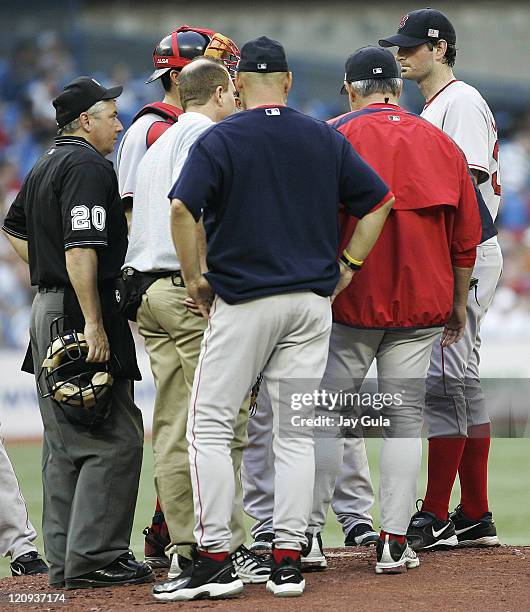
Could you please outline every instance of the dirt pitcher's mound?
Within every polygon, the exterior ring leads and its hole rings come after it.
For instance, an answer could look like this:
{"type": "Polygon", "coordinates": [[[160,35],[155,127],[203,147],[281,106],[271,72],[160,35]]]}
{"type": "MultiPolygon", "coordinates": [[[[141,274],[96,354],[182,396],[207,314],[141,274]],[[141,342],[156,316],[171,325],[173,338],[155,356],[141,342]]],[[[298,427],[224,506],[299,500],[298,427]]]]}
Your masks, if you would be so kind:
{"type": "Polygon", "coordinates": [[[377,611],[392,612],[396,610],[430,611],[434,610],[475,611],[519,611],[528,609],[530,598],[530,547],[503,546],[491,549],[472,549],[421,554],[421,566],[404,574],[376,576],[374,572],[375,550],[335,549],[327,551],[328,571],[306,574],[306,593],[300,598],[279,599],[266,592],[264,585],[246,586],[243,594],[237,598],[219,601],[204,600],[181,603],[157,603],[151,596],[152,584],[106,589],[51,591],[44,576],[0,579],[0,610],[54,610],[98,612],[134,610],[147,610],[160,612],[171,609],[206,610],[213,612],[237,611],[242,612],[273,612],[277,610],[310,611],[377,611]],[[44,601],[33,603],[37,593],[44,601]],[[46,594],[54,597],[42,597],[46,594]]]}

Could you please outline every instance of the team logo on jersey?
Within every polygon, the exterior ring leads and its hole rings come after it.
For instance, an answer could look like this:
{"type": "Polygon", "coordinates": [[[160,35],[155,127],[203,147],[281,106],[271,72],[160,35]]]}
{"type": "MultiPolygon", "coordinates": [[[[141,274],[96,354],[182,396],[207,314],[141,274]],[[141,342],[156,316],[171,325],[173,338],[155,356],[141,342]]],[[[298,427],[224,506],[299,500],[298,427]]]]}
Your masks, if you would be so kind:
{"type": "Polygon", "coordinates": [[[280,109],[278,108],[269,108],[265,109],[266,114],[270,116],[279,115],[280,115],[280,109]]]}
{"type": "Polygon", "coordinates": [[[399,122],[400,121],[400,117],[397,115],[389,115],[388,118],[389,121],[399,122]]]}
{"type": "Polygon", "coordinates": [[[406,21],[407,21],[409,17],[408,13],[401,18],[398,28],[398,30],[402,29],[405,25],[406,21]]]}

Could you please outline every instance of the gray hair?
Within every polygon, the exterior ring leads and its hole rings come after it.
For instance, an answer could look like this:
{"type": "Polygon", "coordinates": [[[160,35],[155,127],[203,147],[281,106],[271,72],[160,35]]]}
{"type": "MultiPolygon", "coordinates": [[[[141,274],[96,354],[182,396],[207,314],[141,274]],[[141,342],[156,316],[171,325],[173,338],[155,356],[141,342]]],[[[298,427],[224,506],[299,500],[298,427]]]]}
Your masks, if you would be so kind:
{"type": "MultiPolygon", "coordinates": [[[[72,121],[61,128],[58,129],[58,135],[70,134],[78,130],[81,126],[80,118],[78,117],[72,121]]],[[[98,113],[105,109],[105,102],[106,101],[102,100],[97,102],[93,105],[86,111],[88,115],[93,115],[98,113]]]]}
{"type": "Polygon", "coordinates": [[[358,96],[365,97],[374,94],[390,94],[397,96],[400,94],[402,86],[402,79],[398,78],[384,78],[382,79],[369,79],[351,82],[350,85],[358,96]]]}

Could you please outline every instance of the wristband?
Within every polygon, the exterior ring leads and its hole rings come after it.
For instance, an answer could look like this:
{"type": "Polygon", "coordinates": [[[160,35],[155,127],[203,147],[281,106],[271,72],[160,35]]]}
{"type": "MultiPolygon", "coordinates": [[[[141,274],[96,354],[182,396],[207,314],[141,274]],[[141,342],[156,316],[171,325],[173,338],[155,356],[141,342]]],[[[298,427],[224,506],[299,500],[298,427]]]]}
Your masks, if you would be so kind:
{"type": "Polygon", "coordinates": [[[343,263],[349,268],[353,270],[360,270],[365,260],[360,260],[353,258],[345,249],[339,260],[343,263]]]}

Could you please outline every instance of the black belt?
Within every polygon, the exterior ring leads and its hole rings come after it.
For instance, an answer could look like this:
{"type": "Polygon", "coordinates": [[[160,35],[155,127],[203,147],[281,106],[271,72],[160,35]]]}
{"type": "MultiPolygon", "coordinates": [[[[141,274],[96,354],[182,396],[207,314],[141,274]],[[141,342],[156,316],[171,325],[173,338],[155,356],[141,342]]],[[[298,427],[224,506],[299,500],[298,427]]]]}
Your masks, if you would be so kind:
{"type": "Polygon", "coordinates": [[[154,282],[155,281],[164,278],[170,278],[173,285],[177,287],[185,287],[184,279],[180,270],[174,271],[146,272],[141,272],[129,267],[127,267],[122,270],[122,275],[124,279],[129,275],[138,274],[145,278],[150,279],[154,282]]]}

